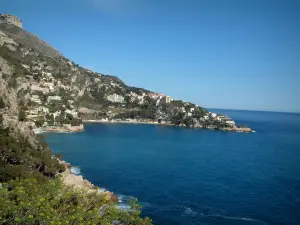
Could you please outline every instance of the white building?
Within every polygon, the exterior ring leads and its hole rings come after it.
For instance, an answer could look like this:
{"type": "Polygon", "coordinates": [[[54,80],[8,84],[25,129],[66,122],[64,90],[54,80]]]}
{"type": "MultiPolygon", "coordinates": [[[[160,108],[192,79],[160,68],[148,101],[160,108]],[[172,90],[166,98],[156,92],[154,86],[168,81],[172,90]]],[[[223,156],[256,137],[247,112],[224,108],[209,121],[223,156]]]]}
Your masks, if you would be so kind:
{"type": "Polygon", "coordinates": [[[32,95],[31,97],[31,101],[37,103],[37,104],[41,104],[42,103],[41,100],[40,100],[38,95],[32,95]]]}
{"type": "Polygon", "coordinates": [[[190,108],[190,112],[194,112],[195,108],[190,108]]]}
{"type": "Polygon", "coordinates": [[[46,83],[46,82],[42,84],[46,87],[48,87],[48,88],[50,92],[54,91],[54,84],[52,83],[46,83]]]}
{"type": "Polygon", "coordinates": [[[205,119],[203,120],[208,120],[209,118],[208,114],[207,116],[206,114],[203,118],[205,119]]]}
{"type": "Polygon", "coordinates": [[[190,113],[187,113],[187,116],[190,117],[192,116],[192,113],[188,112],[190,113]]]}
{"type": "Polygon", "coordinates": [[[49,96],[47,100],[48,102],[55,101],[61,101],[61,97],[59,96],[49,96]]]}
{"type": "Polygon", "coordinates": [[[32,92],[36,91],[40,91],[44,93],[48,93],[49,91],[49,89],[47,88],[41,87],[37,84],[32,84],[30,87],[30,88],[32,92]]]}
{"type": "Polygon", "coordinates": [[[74,117],[78,117],[78,115],[77,111],[73,110],[68,110],[68,108],[65,112],[74,116],[74,117]]]}
{"type": "Polygon", "coordinates": [[[235,126],[235,122],[232,120],[228,120],[224,123],[231,125],[231,126],[235,126]]]}
{"type": "Polygon", "coordinates": [[[110,102],[124,103],[124,97],[120,95],[118,95],[114,93],[115,94],[109,95],[107,96],[107,100],[112,101],[110,102]]]}
{"type": "Polygon", "coordinates": [[[216,118],[217,116],[217,114],[215,113],[210,113],[211,117],[216,118]]]}
{"type": "Polygon", "coordinates": [[[38,111],[42,113],[49,113],[49,109],[47,107],[41,106],[39,108],[38,106],[38,111]]]}

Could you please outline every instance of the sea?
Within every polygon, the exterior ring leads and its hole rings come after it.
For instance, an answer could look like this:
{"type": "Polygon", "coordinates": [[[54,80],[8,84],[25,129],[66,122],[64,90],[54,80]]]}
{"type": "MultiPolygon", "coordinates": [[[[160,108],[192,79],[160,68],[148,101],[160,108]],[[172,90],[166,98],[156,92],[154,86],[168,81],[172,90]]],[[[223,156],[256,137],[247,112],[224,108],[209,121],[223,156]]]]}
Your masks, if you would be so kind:
{"type": "Polygon", "coordinates": [[[210,111],[226,114],[240,124],[246,124],[256,132],[250,133],[239,133],[158,125],[132,124],[85,124],[85,131],[80,133],[70,133],[60,134],[56,133],[44,134],[47,142],[53,151],[61,153],[64,159],[75,166],[74,170],[99,187],[116,193],[119,198],[118,207],[124,209],[128,208],[128,199],[132,196],[137,198],[142,207],[141,215],[150,217],[154,224],[161,225],[201,224],[206,225],[264,225],[268,224],[283,225],[300,225],[300,114],[292,113],[286,113],[211,109],[210,111]]]}

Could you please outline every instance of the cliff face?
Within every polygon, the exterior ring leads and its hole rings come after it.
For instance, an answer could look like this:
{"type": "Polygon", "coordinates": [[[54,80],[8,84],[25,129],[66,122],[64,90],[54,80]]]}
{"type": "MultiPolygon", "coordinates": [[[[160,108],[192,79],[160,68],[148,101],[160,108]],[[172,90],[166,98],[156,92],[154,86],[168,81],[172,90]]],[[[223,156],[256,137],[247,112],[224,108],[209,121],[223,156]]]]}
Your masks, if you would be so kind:
{"type": "Polygon", "coordinates": [[[163,121],[179,125],[202,127],[223,127],[230,125],[226,122],[230,118],[224,117],[219,117],[194,104],[177,100],[173,100],[168,96],[142,89],[128,86],[117,77],[97,73],[84,68],[62,56],[59,52],[32,34],[22,29],[18,24],[17,19],[13,20],[7,18],[0,23],[0,94],[5,108],[4,113],[15,116],[18,120],[26,122],[31,127],[57,127],[78,126],[82,124],[81,118],[86,119],[123,119],[156,120],[163,121]]]}

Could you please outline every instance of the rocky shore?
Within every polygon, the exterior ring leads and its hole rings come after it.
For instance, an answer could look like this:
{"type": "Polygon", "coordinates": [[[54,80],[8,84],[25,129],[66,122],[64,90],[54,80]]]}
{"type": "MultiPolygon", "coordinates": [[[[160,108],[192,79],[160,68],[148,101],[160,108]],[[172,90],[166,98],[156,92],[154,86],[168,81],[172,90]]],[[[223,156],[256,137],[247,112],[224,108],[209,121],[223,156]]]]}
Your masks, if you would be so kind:
{"type": "Polygon", "coordinates": [[[61,164],[65,165],[66,169],[66,171],[61,174],[61,178],[64,184],[68,186],[72,186],[77,189],[81,189],[87,192],[95,192],[100,193],[105,195],[107,201],[118,203],[118,197],[113,193],[99,188],[93,184],[89,181],[83,178],[83,176],[74,174],[71,169],[72,167],[72,165],[64,161],[60,161],[61,164]]]}
{"type": "Polygon", "coordinates": [[[64,133],[68,133],[79,132],[84,131],[84,127],[83,124],[82,124],[78,126],[71,126],[70,124],[66,124],[62,126],[50,126],[35,128],[33,129],[34,133],[38,134],[40,133],[47,132],[64,133]]]}

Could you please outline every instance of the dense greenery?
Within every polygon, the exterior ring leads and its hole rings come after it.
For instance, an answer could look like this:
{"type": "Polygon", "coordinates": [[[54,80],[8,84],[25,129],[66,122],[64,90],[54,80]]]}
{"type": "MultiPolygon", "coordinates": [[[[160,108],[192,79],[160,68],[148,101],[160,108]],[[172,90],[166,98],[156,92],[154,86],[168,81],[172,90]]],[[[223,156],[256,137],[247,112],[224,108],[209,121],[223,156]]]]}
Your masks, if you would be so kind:
{"type": "Polygon", "coordinates": [[[37,142],[35,146],[29,142],[28,138],[25,138],[19,134],[15,133],[9,128],[3,128],[0,120],[0,156],[1,154],[0,163],[0,181],[6,181],[17,178],[19,179],[23,178],[34,177],[40,180],[45,180],[45,177],[54,177],[57,172],[65,170],[65,167],[59,163],[57,159],[52,157],[52,153],[50,149],[44,144],[38,144],[37,142]]]}
{"type": "Polygon", "coordinates": [[[152,224],[149,218],[141,219],[139,210],[134,210],[139,208],[135,201],[131,201],[133,210],[127,211],[122,211],[118,209],[108,201],[105,194],[100,194],[96,192],[88,192],[63,185],[60,179],[56,178],[42,183],[38,182],[34,179],[24,179],[12,181],[2,184],[2,188],[0,188],[0,224],[7,224],[81,224],[130,224],[135,225],[144,224],[142,225],[152,224]]]}

